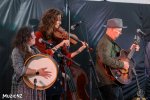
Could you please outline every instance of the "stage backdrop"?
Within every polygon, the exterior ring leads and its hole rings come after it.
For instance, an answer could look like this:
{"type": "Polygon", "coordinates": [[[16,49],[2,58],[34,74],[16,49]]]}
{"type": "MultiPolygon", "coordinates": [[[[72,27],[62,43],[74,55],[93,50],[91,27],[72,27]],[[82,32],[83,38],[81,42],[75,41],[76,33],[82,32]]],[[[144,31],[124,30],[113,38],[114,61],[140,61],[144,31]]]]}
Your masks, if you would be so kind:
{"type": "MultiPolygon", "coordinates": [[[[68,0],[69,2],[62,0],[0,0],[0,63],[0,67],[1,71],[0,76],[0,94],[10,94],[11,81],[13,70],[11,64],[11,60],[10,58],[12,49],[11,45],[12,41],[16,34],[16,32],[20,27],[30,25],[37,29],[38,21],[45,10],[49,8],[57,8],[63,11],[64,13],[63,23],[63,27],[68,31],[68,15],[67,10],[68,12],[70,8],[71,20],[71,25],[79,21],[83,21],[72,33],[76,34],[80,40],[88,42],[89,46],[93,48],[94,50],[91,54],[94,62],[95,60],[95,49],[98,41],[100,40],[105,31],[104,24],[106,24],[107,19],[116,17],[117,18],[122,18],[124,23],[128,28],[123,30],[123,33],[116,42],[124,49],[128,49],[134,40],[134,36],[138,33],[136,32],[139,28],[147,34],[141,38],[140,47],[141,45],[140,51],[134,54],[134,58],[136,62],[136,69],[138,76],[139,81],[141,88],[149,93],[149,90],[146,90],[145,85],[146,83],[148,87],[150,83],[146,82],[146,70],[144,62],[144,54],[146,45],[150,38],[149,34],[150,32],[150,6],[146,4],[141,4],[119,3],[97,1],[75,0],[68,0]]],[[[123,90],[125,98],[125,100],[130,100],[136,96],[137,88],[135,77],[134,76],[133,80],[130,85],[123,86],[123,90]]],[[[88,60],[89,60],[89,56],[85,50],[83,53],[77,56],[74,60],[81,64],[82,67],[89,76],[89,68],[90,68],[88,60]]],[[[97,90],[94,81],[93,77],[93,99],[98,97],[97,90]]],[[[90,87],[87,87],[88,92],[90,87]]]]}

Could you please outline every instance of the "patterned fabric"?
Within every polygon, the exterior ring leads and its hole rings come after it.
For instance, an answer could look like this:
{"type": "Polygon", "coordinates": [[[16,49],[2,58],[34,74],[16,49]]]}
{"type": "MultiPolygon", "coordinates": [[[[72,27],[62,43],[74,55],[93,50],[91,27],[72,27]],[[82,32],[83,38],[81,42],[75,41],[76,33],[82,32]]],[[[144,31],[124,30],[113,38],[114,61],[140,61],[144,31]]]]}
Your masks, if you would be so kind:
{"type": "Polygon", "coordinates": [[[96,49],[96,69],[98,77],[99,77],[100,83],[99,85],[102,86],[106,85],[115,84],[114,79],[115,78],[111,75],[108,67],[117,68],[122,68],[124,66],[123,63],[116,59],[116,58],[118,55],[120,50],[121,50],[119,46],[106,35],[104,35],[99,42],[96,49]]]}
{"type": "MultiPolygon", "coordinates": [[[[24,65],[24,55],[19,52],[18,48],[14,48],[12,52],[12,55],[11,55],[14,71],[14,73],[12,78],[12,82],[11,93],[13,95],[17,95],[10,100],[36,100],[36,96],[37,98],[37,100],[46,100],[46,95],[44,90],[42,91],[38,91],[40,90],[35,91],[35,90],[30,88],[23,82],[22,77],[25,73],[26,69],[24,65]]],[[[32,50],[33,54],[35,53],[34,51],[36,50],[32,50]]]]}

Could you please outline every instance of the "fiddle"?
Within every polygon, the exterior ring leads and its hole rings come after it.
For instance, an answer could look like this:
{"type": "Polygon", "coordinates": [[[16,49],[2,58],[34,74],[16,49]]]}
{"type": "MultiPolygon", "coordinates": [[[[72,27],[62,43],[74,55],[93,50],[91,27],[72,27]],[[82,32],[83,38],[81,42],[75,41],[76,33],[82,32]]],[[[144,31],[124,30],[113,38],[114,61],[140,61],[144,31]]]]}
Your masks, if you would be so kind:
{"type": "MultiPolygon", "coordinates": [[[[54,37],[55,37],[62,40],[67,39],[69,39],[69,35],[67,31],[66,31],[61,27],[57,29],[56,30],[54,33],[54,37]]],[[[76,44],[80,41],[81,42],[75,34],[70,33],[70,41],[72,44],[76,44]]]]}
{"type": "MultiPolygon", "coordinates": [[[[61,27],[59,28],[54,32],[54,36],[57,38],[62,40],[67,39],[69,38],[68,32],[66,31],[61,27]]],[[[75,44],[79,43],[77,42],[82,43],[82,41],[74,34],[70,33],[70,39],[70,43],[75,44]]],[[[86,46],[87,47],[89,51],[93,51],[93,48],[90,48],[87,43],[86,46]]]]}

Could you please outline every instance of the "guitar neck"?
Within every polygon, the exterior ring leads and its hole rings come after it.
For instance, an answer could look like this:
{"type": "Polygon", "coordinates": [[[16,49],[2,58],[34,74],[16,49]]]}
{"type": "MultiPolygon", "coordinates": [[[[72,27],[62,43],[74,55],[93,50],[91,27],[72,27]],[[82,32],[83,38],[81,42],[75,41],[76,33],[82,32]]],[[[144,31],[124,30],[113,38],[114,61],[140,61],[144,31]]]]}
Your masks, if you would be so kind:
{"type": "Polygon", "coordinates": [[[136,50],[136,48],[134,46],[129,53],[127,57],[129,58],[127,59],[131,59],[136,50]]]}
{"type": "MultiPolygon", "coordinates": [[[[137,48],[133,47],[128,55],[128,59],[131,59],[133,55],[136,50],[136,49],[137,48]]],[[[134,44],[138,45],[140,41],[140,37],[137,35],[135,35],[135,39],[134,44]]]]}

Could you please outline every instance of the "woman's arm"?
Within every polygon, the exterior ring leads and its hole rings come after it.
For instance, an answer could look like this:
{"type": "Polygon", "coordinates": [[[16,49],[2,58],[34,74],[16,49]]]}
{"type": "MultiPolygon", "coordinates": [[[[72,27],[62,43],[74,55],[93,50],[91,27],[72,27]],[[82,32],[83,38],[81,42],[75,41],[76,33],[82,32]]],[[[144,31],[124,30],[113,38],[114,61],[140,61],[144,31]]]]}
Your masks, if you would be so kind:
{"type": "Polygon", "coordinates": [[[83,42],[82,41],[82,46],[77,50],[75,52],[71,53],[71,58],[75,57],[77,55],[83,51],[86,47],[87,45],[88,47],[87,43],[83,42]]]}

